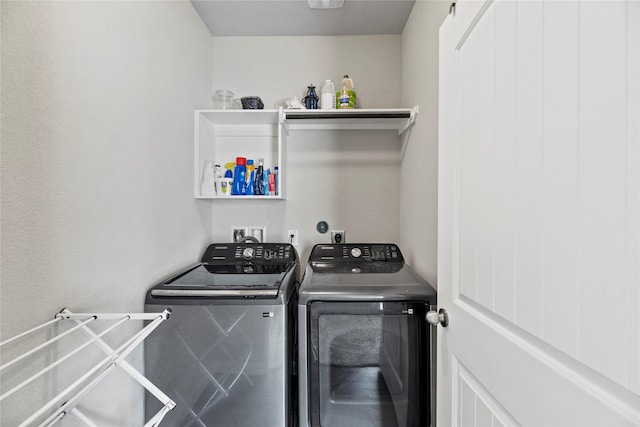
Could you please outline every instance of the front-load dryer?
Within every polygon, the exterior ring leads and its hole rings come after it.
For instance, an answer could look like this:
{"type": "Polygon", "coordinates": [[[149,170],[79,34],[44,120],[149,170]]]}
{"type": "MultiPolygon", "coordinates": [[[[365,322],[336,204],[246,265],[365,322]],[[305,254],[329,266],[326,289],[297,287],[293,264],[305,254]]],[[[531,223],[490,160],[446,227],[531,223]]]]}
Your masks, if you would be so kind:
{"type": "MultiPolygon", "coordinates": [[[[200,262],[186,268],[150,289],[146,294],[145,311],[154,312],[171,309],[170,317],[145,342],[145,372],[147,377],[176,403],[176,407],[166,415],[161,425],[179,427],[197,426],[288,427],[294,425],[294,399],[292,379],[294,366],[296,291],[299,266],[296,251],[292,245],[271,243],[217,243],[208,246],[200,262]]],[[[146,399],[147,414],[154,414],[160,409],[156,399],[146,399]]]]}
{"type": "Polygon", "coordinates": [[[334,244],[313,246],[299,291],[298,302],[298,319],[299,423],[300,427],[413,427],[430,425],[431,411],[431,387],[430,358],[431,328],[426,321],[425,316],[430,307],[436,304],[436,291],[405,264],[400,248],[394,244],[334,244]]]}

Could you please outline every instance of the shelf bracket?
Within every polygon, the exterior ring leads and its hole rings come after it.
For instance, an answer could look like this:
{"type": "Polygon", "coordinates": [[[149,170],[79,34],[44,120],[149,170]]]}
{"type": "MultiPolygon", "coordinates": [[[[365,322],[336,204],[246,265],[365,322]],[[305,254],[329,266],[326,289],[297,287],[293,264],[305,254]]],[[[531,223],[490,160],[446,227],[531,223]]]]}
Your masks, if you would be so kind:
{"type": "Polygon", "coordinates": [[[415,124],[416,117],[419,111],[419,107],[420,106],[416,105],[412,108],[410,115],[410,116],[407,120],[404,126],[398,129],[398,135],[401,135],[411,127],[415,124]]]}
{"type": "Polygon", "coordinates": [[[289,124],[286,119],[286,114],[284,113],[284,109],[281,107],[279,107],[278,118],[278,122],[279,124],[285,132],[287,137],[288,135],[289,137],[290,131],[289,124]]]}

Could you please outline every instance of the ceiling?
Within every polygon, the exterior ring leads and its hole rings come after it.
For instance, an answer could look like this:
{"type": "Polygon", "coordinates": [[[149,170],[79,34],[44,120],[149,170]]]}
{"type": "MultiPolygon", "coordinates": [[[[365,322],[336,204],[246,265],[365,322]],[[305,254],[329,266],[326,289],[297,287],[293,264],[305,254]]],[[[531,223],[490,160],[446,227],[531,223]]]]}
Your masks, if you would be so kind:
{"type": "Polygon", "coordinates": [[[196,10],[213,36],[280,36],[329,35],[360,35],[397,34],[401,33],[416,0],[345,0],[343,8],[333,9],[310,9],[307,0],[190,0],[196,10]]]}

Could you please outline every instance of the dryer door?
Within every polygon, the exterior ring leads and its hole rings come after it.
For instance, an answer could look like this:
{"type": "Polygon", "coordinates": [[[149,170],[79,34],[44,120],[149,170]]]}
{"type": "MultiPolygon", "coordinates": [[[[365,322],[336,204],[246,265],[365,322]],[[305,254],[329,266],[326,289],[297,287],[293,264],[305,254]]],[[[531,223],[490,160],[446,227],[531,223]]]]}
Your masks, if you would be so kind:
{"type": "Polygon", "coordinates": [[[426,305],[422,302],[313,302],[309,304],[308,378],[312,426],[356,426],[405,427],[427,425],[430,415],[429,400],[429,354],[430,330],[425,321],[426,305]]]}

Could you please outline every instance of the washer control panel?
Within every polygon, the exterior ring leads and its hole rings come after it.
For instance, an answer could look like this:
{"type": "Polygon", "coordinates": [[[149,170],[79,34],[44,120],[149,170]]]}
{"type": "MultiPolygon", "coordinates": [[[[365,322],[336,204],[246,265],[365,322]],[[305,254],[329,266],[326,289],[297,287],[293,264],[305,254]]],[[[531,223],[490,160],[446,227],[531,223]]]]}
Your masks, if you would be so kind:
{"type": "Polygon", "coordinates": [[[251,243],[230,243],[228,244],[210,244],[203,256],[201,261],[208,264],[242,262],[249,261],[263,263],[278,263],[296,261],[296,252],[292,245],[288,244],[272,243],[259,243],[255,244],[251,243]]]}
{"type": "Polygon", "coordinates": [[[329,245],[315,245],[309,258],[310,262],[337,263],[367,263],[380,262],[403,263],[404,259],[397,245],[393,244],[333,244],[329,245]]]}

